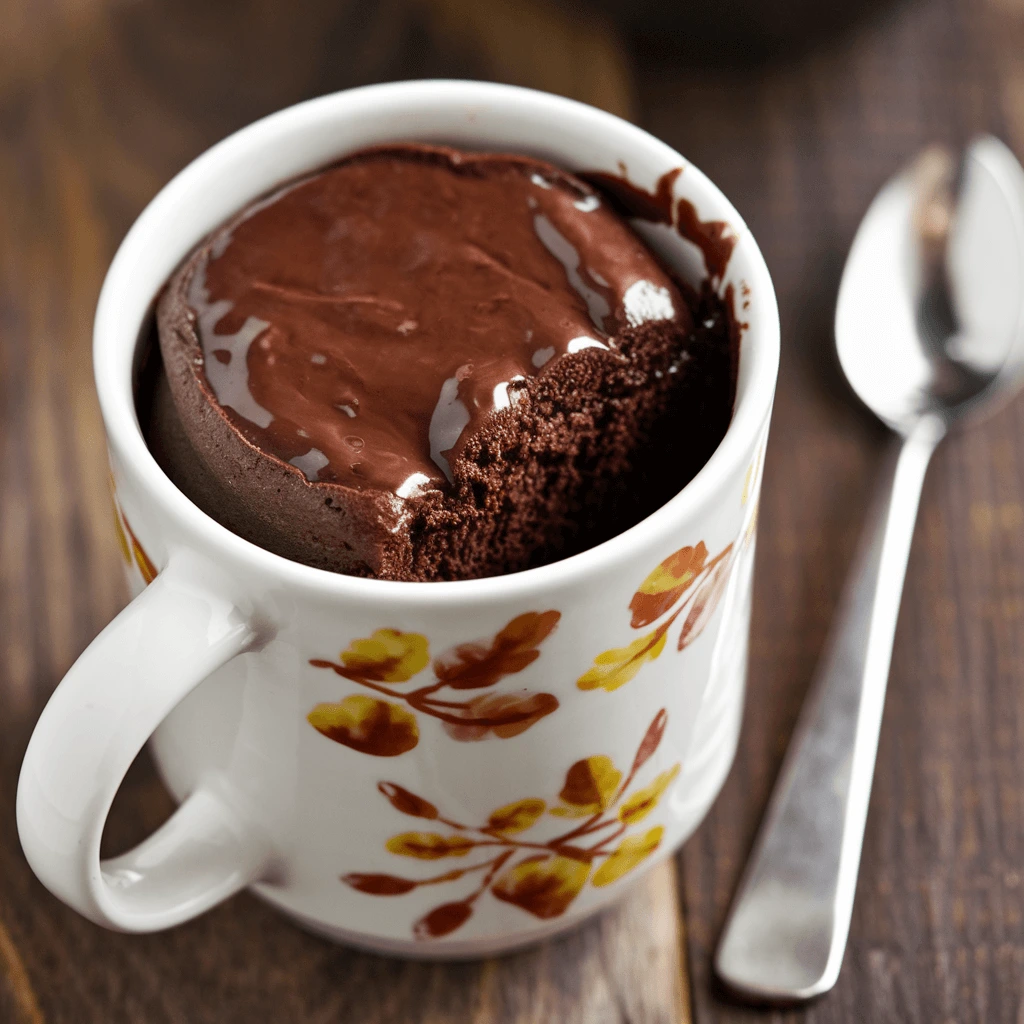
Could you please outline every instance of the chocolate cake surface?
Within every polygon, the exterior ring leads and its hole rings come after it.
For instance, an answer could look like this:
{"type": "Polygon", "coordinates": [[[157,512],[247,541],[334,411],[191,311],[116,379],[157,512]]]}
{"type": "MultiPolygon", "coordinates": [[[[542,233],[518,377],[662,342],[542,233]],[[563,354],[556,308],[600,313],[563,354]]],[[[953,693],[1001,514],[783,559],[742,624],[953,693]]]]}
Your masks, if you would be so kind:
{"type": "Polygon", "coordinates": [[[726,308],[708,288],[699,296],[677,283],[597,190],[547,163],[521,156],[465,153],[426,145],[367,150],[256,201],[211,235],[176,272],[157,305],[159,341],[166,375],[156,389],[146,434],[167,473],[197,504],[235,532],[279,554],[322,568],[389,579],[430,580],[470,578],[516,571],[579,551],[632,525],[670,497],[703,465],[725,432],[732,410],[735,350],[726,308]]]}

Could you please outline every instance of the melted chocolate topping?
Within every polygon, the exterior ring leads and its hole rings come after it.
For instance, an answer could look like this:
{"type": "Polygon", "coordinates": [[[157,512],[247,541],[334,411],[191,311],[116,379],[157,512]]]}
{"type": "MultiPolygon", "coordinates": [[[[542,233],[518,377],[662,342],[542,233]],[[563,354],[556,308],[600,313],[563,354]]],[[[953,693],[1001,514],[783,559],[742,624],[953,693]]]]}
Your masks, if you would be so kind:
{"type": "Polygon", "coordinates": [[[666,172],[658,180],[652,193],[634,184],[625,177],[605,172],[584,172],[579,176],[584,180],[598,187],[614,205],[615,209],[623,216],[671,225],[673,220],[673,189],[676,180],[683,171],[682,166],[666,172]]]}
{"type": "Polygon", "coordinates": [[[732,228],[724,221],[703,221],[699,219],[695,206],[684,198],[674,199],[673,190],[675,182],[684,169],[680,167],[668,171],[659,178],[652,193],[634,184],[625,177],[603,172],[586,172],[579,174],[582,179],[598,187],[621,216],[674,226],[678,234],[698,247],[703,254],[709,278],[714,286],[721,283],[737,240],[732,228]]]}
{"type": "Polygon", "coordinates": [[[593,346],[614,349],[619,332],[652,321],[674,321],[689,330],[690,310],[672,279],[597,191],[548,164],[518,156],[464,154],[448,149],[412,146],[367,151],[291,185],[247,209],[208,241],[189,279],[186,293],[202,348],[204,376],[219,405],[248,442],[301,470],[312,481],[386,490],[405,497],[451,484],[451,460],[491,413],[515,403],[521,380],[544,373],[559,356],[593,346]]]}

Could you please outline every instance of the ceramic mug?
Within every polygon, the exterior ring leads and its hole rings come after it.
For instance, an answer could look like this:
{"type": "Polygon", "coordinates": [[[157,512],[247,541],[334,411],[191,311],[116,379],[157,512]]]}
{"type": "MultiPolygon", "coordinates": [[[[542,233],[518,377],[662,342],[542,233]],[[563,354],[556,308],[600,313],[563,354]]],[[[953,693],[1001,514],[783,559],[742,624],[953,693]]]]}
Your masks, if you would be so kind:
{"type": "MultiPolygon", "coordinates": [[[[17,813],[22,845],[33,869],[52,892],[92,921],[124,931],[153,931],[186,921],[246,886],[311,930],[381,952],[444,957],[482,955],[511,948],[568,928],[599,908],[691,834],[718,792],[734,755],[742,709],[758,491],[779,355],[779,324],[772,284],[758,247],[735,210],[714,185],[670,147],[614,116],[569,100],[513,87],[468,82],[420,81],[359,88],[304,103],[257,122],[204,153],[160,192],[129,231],[106,277],[95,322],[95,374],[109,445],[118,532],[136,597],[84,652],[49,700],[29,744],[19,782],[17,813]],[[722,444],[693,481],[644,521],[606,543],[545,567],[494,578],[446,583],[402,583],[347,577],[288,561],[239,538],[198,509],[163,475],[146,446],[135,411],[132,362],[151,321],[154,297],[182,258],[214,227],[273,186],[363,147],[396,139],[441,142],[472,149],[530,153],[567,168],[622,173],[646,190],[676,168],[675,196],[691,201],[700,220],[724,222],[736,241],[720,287],[733,289],[743,322],[735,414],[722,444]],[[162,777],[181,806],[150,838],[123,856],[100,861],[100,836],[112,799],[131,762],[148,739],[162,777]]],[[[669,226],[638,223],[638,229],[667,262],[693,283],[706,276],[701,251],[669,226]]]]}

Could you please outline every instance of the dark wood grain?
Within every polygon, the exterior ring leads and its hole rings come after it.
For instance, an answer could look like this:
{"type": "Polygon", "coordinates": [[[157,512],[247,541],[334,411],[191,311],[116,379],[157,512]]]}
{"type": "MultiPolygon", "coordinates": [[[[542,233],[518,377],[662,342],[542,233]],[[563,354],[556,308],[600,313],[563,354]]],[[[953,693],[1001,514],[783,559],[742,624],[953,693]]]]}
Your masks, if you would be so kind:
{"type": "Polygon", "coordinates": [[[804,1012],[772,1013],[732,1007],[712,985],[708,961],[830,622],[882,451],[884,434],[848,402],[831,359],[833,305],[840,270],[859,218],[884,179],[930,140],[957,142],[980,130],[993,131],[1021,149],[1024,138],[1024,5],[931,0],[873,9],[862,23],[802,56],[751,69],[680,66],[660,55],[639,82],[644,123],[688,155],[732,197],[759,239],[778,288],[784,340],[778,399],[767,461],[757,569],[749,700],[738,760],[723,794],[682,857],[695,1017],[700,1022],[1017,1022],[1024,1018],[1024,701],[1024,481],[1021,449],[1024,403],[1016,401],[985,424],[952,437],[940,448],[927,480],[901,614],[849,949],[837,990],[804,1012]]]}

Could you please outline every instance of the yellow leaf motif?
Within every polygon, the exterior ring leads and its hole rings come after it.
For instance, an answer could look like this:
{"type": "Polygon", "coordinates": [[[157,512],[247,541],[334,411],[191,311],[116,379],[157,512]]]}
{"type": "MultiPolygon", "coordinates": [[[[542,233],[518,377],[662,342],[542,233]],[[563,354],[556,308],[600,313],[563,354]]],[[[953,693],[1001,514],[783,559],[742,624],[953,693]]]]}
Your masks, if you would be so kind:
{"type": "Polygon", "coordinates": [[[757,529],[759,510],[759,499],[754,505],[749,517],[749,521],[742,540],[743,549],[746,550],[753,540],[757,529]]]}
{"type": "Polygon", "coordinates": [[[585,885],[590,871],[589,863],[561,856],[553,856],[541,854],[522,861],[501,875],[492,887],[493,896],[518,906],[539,918],[548,919],[561,916],[585,885]]]}
{"type": "Polygon", "coordinates": [[[477,843],[461,835],[445,836],[437,833],[419,832],[408,832],[391,837],[386,844],[386,848],[390,853],[427,860],[435,860],[453,856],[465,856],[477,843]]]}
{"type": "Polygon", "coordinates": [[[678,763],[670,769],[658,775],[651,784],[630,796],[621,806],[618,813],[619,820],[627,825],[631,825],[643,819],[656,805],[665,791],[678,775],[680,768],[678,763]]]}
{"type": "Polygon", "coordinates": [[[610,692],[620,687],[634,678],[644,663],[655,660],[664,650],[666,633],[663,629],[639,638],[624,648],[613,649],[602,653],[595,658],[594,666],[576,680],[578,689],[589,690],[600,688],[610,692]]]}
{"type": "Polygon", "coordinates": [[[341,654],[341,661],[350,673],[372,681],[394,683],[406,682],[425,668],[429,662],[428,642],[426,637],[415,633],[406,633],[392,629],[378,629],[368,638],[353,640],[346,651],[341,654]]]}
{"type": "Polygon", "coordinates": [[[639,588],[639,593],[652,596],[674,589],[691,581],[700,570],[707,553],[702,541],[697,549],[683,548],[684,557],[680,558],[678,553],[657,566],[648,576],[639,588]]]}
{"type": "Polygon", "coordinates": [[[543,800],[535,798],[526,798],[497,809],[490,815],[488,823],[489,828],[505,835],[521,832],[530,828],[545,811],[546,805],[543,800]]]}
{"type": "Polygon", "coordinates": [[[592,884],[599,887],[611,884],[633,869],[658,848],[664,831],[663,826],[656,826],[640,837],[625,838],[602,865],[598,868],[593,877],[592,884]]]}
{"type": "Polygon", "coordinates": [[[415,716],[399,705],[361,694],[353,694],[336,703],[321,703],[306,716],[311,725],[326,737],[360,752],[378,756],[397,756],[415,747],[418,743],[419,733],[415,716]]]}
{"type": "Polygon", "coordinates": [[[610,758],[604,755],[597,755],[575,762],[567,772],[565,783],[559,795],[565,806],[553,807],[550,813],[557,816],[570,818],[587,817],[605,810],[609,806],[623,777],[610,758]]]}

